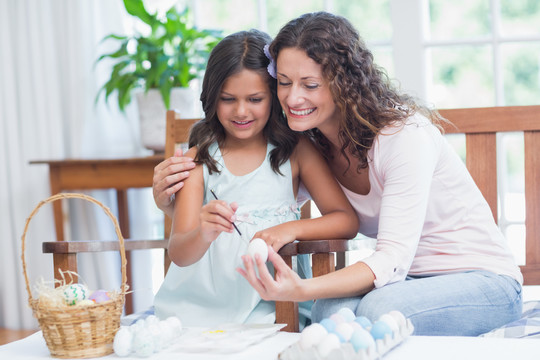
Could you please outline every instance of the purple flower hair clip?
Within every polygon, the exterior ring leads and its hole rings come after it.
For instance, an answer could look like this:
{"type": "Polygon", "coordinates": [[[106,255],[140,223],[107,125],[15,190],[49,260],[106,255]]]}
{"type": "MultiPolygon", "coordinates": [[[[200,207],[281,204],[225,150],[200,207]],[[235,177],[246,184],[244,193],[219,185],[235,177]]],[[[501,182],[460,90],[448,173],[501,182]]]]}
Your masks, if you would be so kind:
{"type": "Polygon", "coordinates": [[[276,66],[275,60],[272,57],[269,51],[269,44],[266,44],[263,49],[266,56],[270,61],[269,65],[267,66],[267,70],[270,75],[271,76],[275,79],[277,79],[276,66]]]}

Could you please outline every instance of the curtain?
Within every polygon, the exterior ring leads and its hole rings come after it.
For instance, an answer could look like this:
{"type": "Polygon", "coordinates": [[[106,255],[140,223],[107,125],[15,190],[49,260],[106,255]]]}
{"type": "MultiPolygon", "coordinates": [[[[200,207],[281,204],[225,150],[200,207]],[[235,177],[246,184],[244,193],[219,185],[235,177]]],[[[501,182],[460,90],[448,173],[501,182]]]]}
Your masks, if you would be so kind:
{"type": "MultiPolygon", "coordinates": [[[[95,61],[102,53],[110,51],[101,39],[109,33],[125,33],[126,14],[122,2],[105,0],[80,1],[64,0],[0,0],[0,326],[14,329],[38,327],[27,304],[28,297],[22,272],[21,257],[21,237],[26,219],[37,203],[50,195],[47,165],[29,165],[30,160],[87,157],[144,155],[148,153],[140,146],[136,111],[131,104],[126,115],[119,113],[112,100],[108,106],[101,100],[94,102],[98,89],[106,80],[111,67],[106,64],[95,65],[95,61]]],[[[41,274],[47,281],[52,279],[52,256],[41,253],[41,242],[55,240],[52,206],[47,205],[32,219],[26,239],[26,260],[32,289],[41,274]]],[[[113,239],[115,235],[111,226],[103,225],[110,221],[95,205],[71,199],[67,211],[72,239],[113,239]]],[[[118,255],[113,253],[98,255],[85,255],[79,262],[79,270],[83,279],[97,288],[117,288],[119,281],[118,255]]],[[[139,206],[130,208],[130,215],[136,218],[138,235],[145,238],[153,234],[148,219],[154,219],[147,213],[155,210],[149,190],[139,190],[128,194],[130,202],[139,206]]],[[[148,295],[151,285],[138,282],[140,301],[135,299],[136,309],[150,305],[152,296],[148,295]]],[[[89,193],[115,210],[114,193],[108,189],[89,193]]],[[[149,257],[143,257],[137,261],[149,267],[149,257]]]]}

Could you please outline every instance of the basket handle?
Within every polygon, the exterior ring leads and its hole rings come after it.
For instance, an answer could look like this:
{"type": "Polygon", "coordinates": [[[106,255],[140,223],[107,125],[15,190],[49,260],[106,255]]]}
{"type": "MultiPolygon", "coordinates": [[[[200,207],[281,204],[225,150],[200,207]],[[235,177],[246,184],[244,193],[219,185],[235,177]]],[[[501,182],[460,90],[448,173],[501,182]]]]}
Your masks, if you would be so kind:
{"type": "Polygon", "coordinates": [[[25,240],[27,231],[31,220],[42,206],[48,203],[63,199],[76,198],[83,199],[98,205],[101,207],[111,220],[115,228],[116,235],[117,235],[120,247],[122,285],[121,290],[124,294],[127,290],[126,259],[124,239],[121,233],[117,219],[107,207],[94,198],[84,194],[78,193],[58,193],[40,202],[34,209],[26,221],[23,233],[21,238],[22,242],[22,254],[21,254],[24,276],[26,284],[26,288],[29,296],[29,301],[31,304],[33,299],[29,283],[27,272],[25,256],[25,240]]]}

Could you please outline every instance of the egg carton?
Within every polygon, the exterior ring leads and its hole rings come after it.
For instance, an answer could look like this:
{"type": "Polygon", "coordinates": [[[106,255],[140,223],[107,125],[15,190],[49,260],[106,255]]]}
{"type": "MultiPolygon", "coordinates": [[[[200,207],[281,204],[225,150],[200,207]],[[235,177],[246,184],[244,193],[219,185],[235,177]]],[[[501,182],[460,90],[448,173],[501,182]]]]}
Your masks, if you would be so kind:
{"type": "Polygon", "coordinates": [[[388,334],[382,339],[375,340],[375,346],[371,346],[366,349],[361,349],[357,353],[350,342],[344,342],[339,347],[332,350],[325,356],[322,356],[317,349],[317,347],[311,347],[307,349],[303,349],[298,342],[290,346],[278,355],[278,359],[281,360],[374,360],[381,359],[387,353],[407,339],[414,332],[414,326],[408,318],[405,324],[399,327],[392,335],[388,334]]]}

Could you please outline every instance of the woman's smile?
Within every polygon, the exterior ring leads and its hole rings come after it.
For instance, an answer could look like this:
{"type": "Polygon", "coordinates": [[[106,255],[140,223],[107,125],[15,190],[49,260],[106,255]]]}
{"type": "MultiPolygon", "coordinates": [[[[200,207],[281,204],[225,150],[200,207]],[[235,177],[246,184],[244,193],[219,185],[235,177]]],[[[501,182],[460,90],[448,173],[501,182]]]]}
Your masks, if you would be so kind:
{"type": "Polygon", "coordinates": [[[294,109],[289,107],[289,109],[290,113],[294,116],[305,116],[309,115],[315,111],[316,109],[316,107],[304,109],[294,109]]]}

